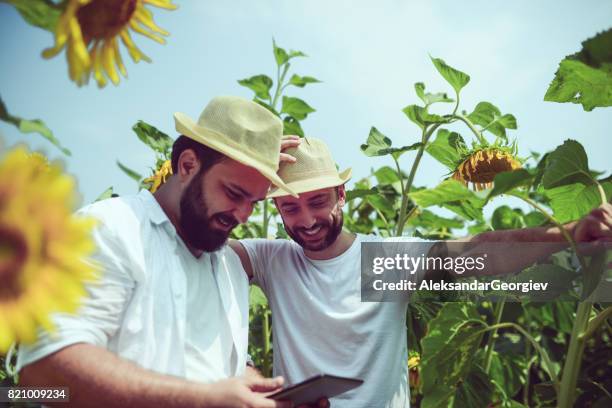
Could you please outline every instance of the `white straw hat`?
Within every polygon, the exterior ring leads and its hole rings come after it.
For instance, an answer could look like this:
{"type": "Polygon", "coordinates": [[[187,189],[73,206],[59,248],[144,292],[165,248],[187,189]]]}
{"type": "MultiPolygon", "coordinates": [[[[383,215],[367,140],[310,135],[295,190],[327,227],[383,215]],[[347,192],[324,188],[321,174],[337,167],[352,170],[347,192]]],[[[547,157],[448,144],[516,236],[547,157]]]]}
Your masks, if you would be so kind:
{"type": "Polygon", "coordinates": [[[269,111],[255,102],[242,98],[230,96],[220,96],[212,99],[202,112],[197,123],[185,114],[178,112],[174,114],[176,130],[180,133],[225,155],[243,164],[254,168],[275,185],[289,194],[297,196],[295,192],[286,185],[277,174],[279,167],[280,146],[283,130],[283,125],[281,120],[269,111]]]}

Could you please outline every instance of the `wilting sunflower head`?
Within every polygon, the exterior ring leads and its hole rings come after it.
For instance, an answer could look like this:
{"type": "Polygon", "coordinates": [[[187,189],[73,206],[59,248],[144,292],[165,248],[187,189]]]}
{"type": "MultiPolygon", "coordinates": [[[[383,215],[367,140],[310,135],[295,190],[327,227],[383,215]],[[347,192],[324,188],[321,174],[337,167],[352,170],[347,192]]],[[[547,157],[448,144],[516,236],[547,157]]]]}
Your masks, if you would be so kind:
{"type": "Polygon", "coordinates": [[[73,179],[63,174],[59,165],[48,163],[45,157],[39,154],[31,154],[24,148],[18,148],[6,154],[0,162],[0,354],[6,352],[13,341],[29,343],[35,340],[38,327],[53,329],[50,314],[54,312],[74,312],[85,293],[84,282],[96,277],[96,269],[84,260],[95,249],[89,233],[93,225],[93,220],[74,217],[72,211],[76,202],[73,179]]]}
{"type": "Polygon", "coordinates": [[[472,183],[475,190],[480,190],[492,187],[495,176],[501,172],[510,171],[521,168],[521,162],[513,153],[510,148],[496,147],[487,147],[483,148],[478,148],[470,152],[458,166],[453,173],[452,178],[461,182],[465,185],[472,183]]]}
{"type": "Polygon", "coordinates": [[[162,184],[164,184],[171,175],[173,174],[170,160],[166,160],[160,167],[159,169],[155,171],[153,175],[143,180],[143,184],[144,183],[148,185],[148,190],[152,193],[156,192],[162,184]]]}
{"type": "Polygon", "coordinates": [[[167,9],[175,9],[176,5],[172,4],[171,0],[68,0],[63,3],[65,8],[57,23],[55,34],[55,45],[43,51],[43,57],[48,58],[55,56],[65,47],[69,68],[69,77],[80,86],[88,82],[90,75],[93,73],[99,87],[104,87],[107,82],[106,76],[116,85],[120,82],[117,70],[126,78],[127,72],[123,64],[119,48],[120,38],[134,62],[142,60],[150,62],[149,58],[138,49],[131,38],[129,29],[148,37],[161,44],[166,43],[163,37],[170,34],[159,27],[153,21],[152,12],[145,7],[146,4],[167,9]]]}

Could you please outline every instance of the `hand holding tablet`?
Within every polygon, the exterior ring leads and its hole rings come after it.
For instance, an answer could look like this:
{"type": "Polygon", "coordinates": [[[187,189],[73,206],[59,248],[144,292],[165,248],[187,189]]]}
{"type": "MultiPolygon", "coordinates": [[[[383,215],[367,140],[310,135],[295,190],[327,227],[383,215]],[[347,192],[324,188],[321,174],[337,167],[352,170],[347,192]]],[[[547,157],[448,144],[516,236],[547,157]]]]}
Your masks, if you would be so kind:
{"type": "Polygon", "coordinates": [[[320,374],[309,378],[301,382],[288,387],[276,393],[269,396],[270,399],[291,401],[295,407],[304,404],[312,404],[316,405],[321,398],[329,398],[334,397],[359,386],[364,382],[359,379],[335,376],[327,374],[320,374]]]}

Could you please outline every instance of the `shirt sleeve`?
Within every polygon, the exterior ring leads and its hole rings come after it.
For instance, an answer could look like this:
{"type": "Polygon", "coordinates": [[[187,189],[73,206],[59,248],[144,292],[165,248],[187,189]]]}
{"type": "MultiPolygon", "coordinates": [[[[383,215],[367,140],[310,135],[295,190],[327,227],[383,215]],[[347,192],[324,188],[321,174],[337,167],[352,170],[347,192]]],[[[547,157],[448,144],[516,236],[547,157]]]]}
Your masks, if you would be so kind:
{"type": "Polygon", "coordinates": [[[97,248],[95,253],[85,261],[98,269],[98,278],[85,286],[86,293],[76,314],[56,313],[52,317],[55,328],[52,332],[48,332],[40,330],[37,342],[31,345],[20,345],[17,360],[17,370],[72,344],[81,343],[88,343],[107,348],[110,339],[117,331],[120,326],[124,310],[135,286],[135,282],[129,272],[129,266],[124,243],[119,241],[115,234],[101,222],[93,231],[92,237],[97,248]]]}
{"type": "Polygon", "coordinates": [[[267,262],[272,254],[272,245],[269,245],[273,240],[261,239],[244,239],[239,241],[246,250],[252,266],[253,272],[253,277],[252,282],[261,288],[267,296],[268,293],[268,280],[267,271],[269,270],[267,262]]]}

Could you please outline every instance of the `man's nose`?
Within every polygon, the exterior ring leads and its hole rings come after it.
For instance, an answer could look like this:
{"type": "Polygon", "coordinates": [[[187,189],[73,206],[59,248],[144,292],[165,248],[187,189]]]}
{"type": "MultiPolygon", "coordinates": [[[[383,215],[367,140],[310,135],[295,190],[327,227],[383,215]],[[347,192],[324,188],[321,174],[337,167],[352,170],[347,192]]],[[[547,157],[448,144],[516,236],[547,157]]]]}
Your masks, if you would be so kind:
{"type": "Polygon", "coordinates": [[[308,211],[304,211],[303,213],[303,217],[301,220],[302,227],[307,229],[313,227],[316,223],[316,218],[308,211]]]}
{"type": "Polygon", "coordinates": [[[234,212],[234,216],[239,223],[246,223],[253,210],[253,206],[252,202],[247,204],[243,204],[238,207],[234,212]]]}

